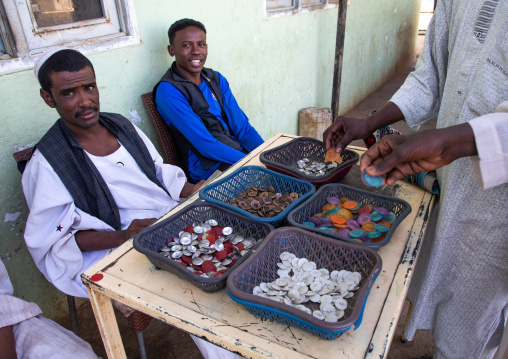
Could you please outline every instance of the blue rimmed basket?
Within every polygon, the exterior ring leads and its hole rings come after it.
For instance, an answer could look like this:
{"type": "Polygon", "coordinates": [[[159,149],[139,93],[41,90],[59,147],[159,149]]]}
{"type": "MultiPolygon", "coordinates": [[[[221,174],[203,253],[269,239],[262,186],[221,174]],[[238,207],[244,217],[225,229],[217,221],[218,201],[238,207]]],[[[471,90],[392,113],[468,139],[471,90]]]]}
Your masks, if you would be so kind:
{"type": "Polygon", "coordinates": [[[262,152],[260,156],[260,161],[269,169],[288,175],[308,181],[315,185],[317,189],[328,183],[336,182],[347,175],[353,165],[359,161],[359,155],[354,151],[346,149],[341,154],[343,161],[342,163],[327,173],[321,176],[315,176],[307,175],[300,171],[297,162],[303,158],[307,158],[311,161],[324,162],[327,150],[323,141],[308,137],[299,137],[275,148],[262,152]]]}
{"type": "Polygon", "coordinates": [[[167,218],[145,229],[133,237],[133,247],[141,253],[145,254],[150,261],[155,267],[166,270],[206,292],[215,292],[222,289],[226,286],[226,278],[253,252],[251,251],[243,256],[224,274],[218,277],[205,278],[195,274],[172,259],[166,257],[159,253],[159,248],[167,243],[168,238],[177,236],[184,228],[196,222],[203,222],[209,219],[215,219],[221,227],[232,227],[237,234],[258,239],[253,249],[257,248],[273,229],[270,224],[257,222],[214,204],[202,202],[197,202],[186,207],[167,218]]]}
{"type": "Polygon", "coordinates": [[[208,202],[217,204],[236,212],[251,219],[264,223],[269,223],[276,227],[283,221],[290,211],[302,203],[315,192],[315,187],[311,183],[275,172],[259,166],[246,166],[238,169],[226,177],[211,184],[200,190],[199,197],[208,202]],[[303,195],[292,203],[276,216],[272,217],[261,217],[226,202],[234,198],[245,189],[253,186],[264,188],[273,186],[276,192],[282,193],[289,192],[301,193],[303,195]]]}
{"type": "Polygon", "coordinates": [[[412,210],[410,204],[403,200],[362,190],[342,184],[329,184],[322,187],[318,190],[303,204],[289,213],[287,219],[290,225],[329,237],[372,248],[378,248],[388,244],[397,227],[412,210]],[[323,206],[327,204],[327,197],[346,197],[357,202],[362,205],[371,204],[374,206],[382,207],[395,214],[396,218],[392,224],[388,232],[384,233],[384,239],[376,243],[359,243],[353,239],[326,230],[308,226],[303,224],[312,216],[317,213],[321,212],[323,206]]]}
{"type": "MultiPolygon", "coordinates": [[[[331,340],[335,339],[354,325],[355,329],[360,326],[367,298],[374,282],[382,268],[382,261],[380,256],[372,249],[359,245],[338,241],[294,227],[282,227],[271,232],[258,249],[229,276],[227,282],[227,292],[233,300],[243,305],[250,313],[304,330],[322,339],[331,340]],[[348,300],[348,306],[342,319],[335,323],[326,322],[291,306],[252,294],[253,288],[263,282],[271,282],[277,279],[277,263],[282,252],[290,252],[301,258],[305,258],[316,263],[317,268],[325,268],[330,271],[343,269],[360,272],[363,277],[354,296],[348,300]]],[[[308,302],[304,304],[312,310],[319,308],[319,304],[308,302]]]]}

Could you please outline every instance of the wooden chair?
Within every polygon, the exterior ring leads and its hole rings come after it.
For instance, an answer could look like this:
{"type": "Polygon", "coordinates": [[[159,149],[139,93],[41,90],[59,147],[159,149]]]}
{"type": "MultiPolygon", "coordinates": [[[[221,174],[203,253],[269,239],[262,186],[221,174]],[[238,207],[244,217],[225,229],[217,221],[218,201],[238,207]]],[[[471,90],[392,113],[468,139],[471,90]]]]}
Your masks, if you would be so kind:
{"type": "Polygon", "coordinates": [[[178,152],[175,144],[172,138],[167,125],[158,112],[152,96],[152,92],[144,94],[141,97],[150,115],[150,116],[158,135],[158,137],[163,147],[163,153],[164,163],[175,165],[182,168],[182,164],[181,159],[178,152]]]}
{"type": "Polygon", "coordinates": [[[13,156],[17,164],[17,167],[21,174],[22,173],[23,173],[27,162],[31,155],[34,150],[33,146],[14,153],[13,152],[13,156]]]}
{"type": "MultiPolygon", "coordinates": [[[[146,359],[147,357],[143,334],[143,330],[148,326],[153,318],[139,311],[136,310],[127,317],[128,323],[132,331],[136,334],[140,356],[141,359],[146,359]]],[[[17,164],[18,170],[23,173],[27,162],[30,158],[33,151],[34,151],[34,147],[30,147],[14,153],[13,156],[17,164]]],[[[72,330],[75,335],[79,336],[77,313],[75,301],[75,297],[67,295],[68,304],[72,330]]]]}

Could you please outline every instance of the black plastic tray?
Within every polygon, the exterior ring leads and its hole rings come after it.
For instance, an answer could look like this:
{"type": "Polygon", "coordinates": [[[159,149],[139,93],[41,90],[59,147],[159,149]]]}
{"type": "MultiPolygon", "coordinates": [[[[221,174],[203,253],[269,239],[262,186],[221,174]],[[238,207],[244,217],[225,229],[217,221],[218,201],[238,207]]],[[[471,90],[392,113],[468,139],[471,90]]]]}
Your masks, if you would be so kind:
{"type": "Polygon", "coordinates": [[[190,205],[178,212],[156,224],[147,228],[134,236],[133,243],[134,248],[140,252],[146,255],[153,265],[170,272],[191,283],[206,292],[215,292],[225,287],[228,275],[246,259],[252,252],[240,257],[236,263],[225,273],[219,277],[211,278],[205,278],[195,274],[174,260],[166,257],[158,253],[161,246],[165,245],[168,238],[176,236],[186,227],[198,221],[204,221],[213,218],[223,227],[229,226],[233,228],[236,233],[259,240],[252,249],[257,248],[268,234],[273,230],[272,226],[266,223],[260,223],[217,205],[204,202],[198,202],[190,205]]]}
{"type": "Polygon", "coordinates": [[[260,154],[260,161],[268,168],[275,171],[311,182],[318,188],[329,183],[336,182],[347,175],[353,165],[359,161],[359,155],[354,151],[346,149],[341,154],[344,161],[324,175],[320,176],[310,176],[300,171],[297,162],[303,158],[307,158],[311,161],[324,162],[327,150],[323,141],[308,137],[299,137],[275,148],[265,151],[260,154]]]}
{"type": "Polygon", "coordinates": [[[406,201],[396,198],[373,193],[361,190],[342,184],[329,184],[322,187],[300,206],[289,213],[287,218],[290,225],[333,238],[338,239],[372,248],[378,248],[388,244],[393,234],[398,226],[402,221],[411,211],[411,206],[406,201]],[[395,214],[396,220],[392,223],[388,232],[386,232],[382,241],[375,243],[360,243],[350,238],[318,228],[308,226],[303,224],[308,218],[321,211],[322,207],[327,203],[327,198],[332,196],[337,198],[346,197],[363,205],[370,203],[376,206],[382,207],[395,214]]]}
{"type": "MultiPolygon", "coordinates": [[[[227,289],[232,299],[240,303],[250,312],[255,315],[260,316],[302,329],[323,339],[331,340],[336,338],[353,325],[358,328],[361,323],[363,312],[368,295],[373,284],[382,267],[381,257],[372,249],[359,245],[338,241],[294,227],[282,227],[271,232],[259,248],[229,276],[227,283],[227,289]],[[252,294],[253,288],[263,282],[273,282],[277,277],[277,266],[282,252],[290,252],[301,258],[305,258],[316,263],[317,268],[325,268],[330,271],[343,269],[362,273],[362,279],[359,284],[359,289],[352,298],[348,300],[348,307],[345,311],[345,316],[335,323],[326,322],[291,306],[252,294]]],[[[304,304],[312,310],[315,303],[308,302],[304,304]]]]}
{"type": "Polygon", "coordinates": [[[229,209],[258,222],[269,223],[276,227],[284,220],[290,211],[311,196],[316,191],[315,186],[306,181],[278,173],[259,166],[246,166],[238,169],[229,175],[201,189],[199,193],[199,197],[208,202],[217,204],[229,209]],[[227,203],[230,199],[234,198],[246,188],[253,186],[264,188],[272,185],[276,191],[281,193],[290,192],[302,193],[302,196],[296,200],[275,217],[261,217],[240,208],[227,203]]]}

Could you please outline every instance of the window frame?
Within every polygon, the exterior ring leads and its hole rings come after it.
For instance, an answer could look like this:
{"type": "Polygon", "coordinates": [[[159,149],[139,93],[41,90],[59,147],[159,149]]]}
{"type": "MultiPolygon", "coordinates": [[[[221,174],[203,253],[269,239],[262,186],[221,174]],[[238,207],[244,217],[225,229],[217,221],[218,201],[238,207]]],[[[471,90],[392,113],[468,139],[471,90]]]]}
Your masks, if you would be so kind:
{"type": "Polygon", "coordinates": [[[0,57],[0,61],[3,60],[8,59],[15,56],[17,50],[13,46],[13,40],[12,33],[8,25],[8,21],[6,13],[2,1],[0,1],[0,41],[2,41],[2,45],[3,50],[1,50],[0,57]]]}
{"type": "Polygon", "coordinates": [[[331,0],[316,0],[318,3],[317,4],[303,5],[303,0],[293,0],[294,4],[292,5],[294,6],[277,9],[267,9],[267,4],[269,0],[264,0],[263,3],[264,19],[277,18],[277,17],[293,15],[298,14],[305,13],[316,10],[337,8],[339,2],[330,2],[331,0]]]}
{"type": "Polygon", "coordinates": [[[103,10],[106,18],[95,19],[41,28],[36,28],[33,14],[28,8],[31,0],[0,0],[0,12],[4,11],[0,24],[1,35],[7,51],[8,55],[0,53],[0,75],[25,70],[32,68],[37,57],[48,48],[55,46],[64,46],[73,48],[85,54],[93,53],[139,44],[140,40],[136,17],[135,17],[133,0],[104,0],[103,10]],[[110,29],[109,18],[117,16],[120,30],[112,34],[101,35],[96,32],[91,34],[87,31],[92,27],[107,23],[110,29]],[[51,41],[47,46],[41,47],[46,41],[31,41],[26,39],[28,35],[38,36],[46,31],[58,39],[63,33],[65,42],[60,44],[51,41]],[[112,5],[116,6],[115,14],[111,14],[112,5]],[[18,14],[21,10],[25,11],[23,15],[18,14]],[[18,7],[27,7],[22,10],[18,7]],[[28,20],[31,25],[26,25],[28,20]]]}

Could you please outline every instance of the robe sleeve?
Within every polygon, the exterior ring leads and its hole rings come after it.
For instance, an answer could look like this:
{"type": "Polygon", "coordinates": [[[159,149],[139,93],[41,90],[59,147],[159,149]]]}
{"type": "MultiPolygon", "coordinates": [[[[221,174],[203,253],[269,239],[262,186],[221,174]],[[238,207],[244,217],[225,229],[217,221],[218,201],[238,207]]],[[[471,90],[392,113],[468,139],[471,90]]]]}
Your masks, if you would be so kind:
{"type": "Polygon", "coordinates": [[[12,296],[13,292],[13,288],[6,269],[2,261],[0,261],[0,328],[13,325],[43,313],[35,303],[30,303],[18,298],[12,296]]]}
{"type": "Polygon", "coordinates": [[[25,197],[30,211],[27,221],[24,235],[27,247],[37,267],[56,288],[67,294],[82,297],[88,297],[86,290],[81,281],[80,275],[90,266],[105,256],[111,249],[82,253],[75,240],[74,235],[78,230],[112,231],[114,229],[104,222],[86,213],[75,207],[72,197],[49,163],[40,152],[36,150],[23,173],[22,184],[25,197]]]}
{"type": "Polygon", "coordinates": [[[144,142],[155,164],[157,177],[167,190],[173,200],[180,201],[180,194],[187,180],[184,171],[180,167],[168,164],[164,164],[162,156],[158,152],[151,141],[148,138],[140,129],[135,126],[136,129],[141,138],[144,142]]]}
{"type": "Polygon", "coordinates": [[[473,129],[478,155],[471,158],[473,166],[478,182],[486,189],[494,187],[508,182],[508,100],[498,106],[495,113],[484,115],[471,120],[468,122],[473,129]]]}
{"type": "Polygon", "coordinates": [[[399,107],[409,127],[414,128],[433,118],[437,117],[439,110],[448,68],[448,49],[449,43],[448,16],[445,2],[438,2],[439,9],[436,9],[427,29],[424,46],[416,64],[416,70],[410,73],[402,86],[393,96],[390,101],[399,107]]]}

